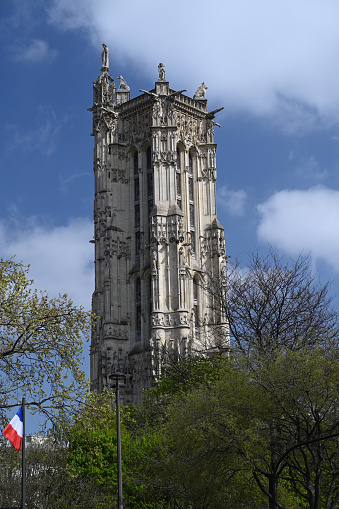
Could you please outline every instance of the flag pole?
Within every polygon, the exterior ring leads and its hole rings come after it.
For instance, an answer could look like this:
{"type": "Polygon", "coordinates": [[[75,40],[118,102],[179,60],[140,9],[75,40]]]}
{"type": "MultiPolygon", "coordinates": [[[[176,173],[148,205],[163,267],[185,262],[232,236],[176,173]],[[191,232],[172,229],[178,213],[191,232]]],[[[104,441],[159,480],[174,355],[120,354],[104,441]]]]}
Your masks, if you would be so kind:
{"type": "Polygon", "coordinates": [[[25,483],[26,479],[25,466],[25,437],[26,433],[25,422],[25,399],[23,396],[22,401],[22,411],[23,423],[22,454],[22,487],[21,508],[24,509],[26,505],[25,500],[25,483]]]}

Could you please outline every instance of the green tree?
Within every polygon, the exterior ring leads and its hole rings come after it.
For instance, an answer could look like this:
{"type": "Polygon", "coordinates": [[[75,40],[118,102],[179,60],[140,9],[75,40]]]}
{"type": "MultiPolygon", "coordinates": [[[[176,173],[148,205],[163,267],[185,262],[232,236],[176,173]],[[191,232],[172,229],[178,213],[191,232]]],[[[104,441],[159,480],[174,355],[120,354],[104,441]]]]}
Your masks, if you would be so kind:
{"type": "Polygon", "coordinates": [[[158,429],[167,420],[167,411],[168,407],[177,396],[188,392],[193,389],[202,385],[209,385],[218,380],[222,371],[225,360],[223,356],[218,354],[214,354],[206,357],[193,356],[180,360],[176,357],[167,356],[167,364],[161,377],[157,380],[152,389],[144,392],[143,403],[135,408],[133,414],[133,419],[127,419],[126,423],[130,432],[135,435],[139,435],[151,429],[158,429]]]}
{"type": "MultiPolygon", "coordinates": [[[[93,483],[91,488],[96,495],[94,507],[117,508],[117,454],[116,413],[112,405],[112,396],[109,392],[96,396],[91,394],[81,415],[70,427],[67,431],[69,446],[68,464],[71,477],[75,480],[89,479],[93,483]]],[[[156,466],[156,459],[161,457],[163,448],[161,435],[152,430],[138,435],[129,433],[124,422],[135,422],[136,410],[132,407],[123,407],[121,413],[121,432],[122,454],[123,488],[124,507],[147,509],[163,509],[173,507],[165,492],[155,480],[154,470],[156,466]]],[[[75,505],[70,507],[83,508],[93,507],[87,504],[75,505]]]]}
{"type": "Polygon", "coordinates": [[[256,416],[254,410],[255,395],[247,376],[235,368],[231,360],[225,360],[222,376],[211,384],[202,383],[184,394],[179,393],[168,409],[168,419],[165,427],[169,449],[163,474],[182,494],[186,502],[196,509],[204,509],[217,507],[232,508],[259,508],[264,507],[263,497],[253,478],[251,469],[246,458],[244,444],[256,446],[256,416]]]}
{"type": "Polygon", "coordinates": [[[257,458],[254,471],[256,480],[271,501],[270,507],[275,508],[272,495],[280,478],[285,481],[285,486],[290,486],[300,501],[304,501],[306,507],[313,509],[335,509],[339,501],[339,452],[338,448],[339,422],[339,354],[337,349],[323,345],[292,352],[278,353],[257,365],[255,370],[251,369],[250,375],[262,391],[261,406],[257,410],[257,416],[266,424],[265,433],[269,454],[257,458]]]}
{"type": "Polygon", "coordinates": [[[50,299],[46,292],[38,292],[33,286],[34,281],[28,278],[29,267],[11,260],[0,260],[0,420],[4,425],[7,420],[6,412],[10,407],[15,406],[21,401],[22,396],[26,397],[27,404],[31,409],[42,413],[53,420],[56,416],[71,412],[82,399],[87,385],[84,373],[81,368],[83,338],[88,335],[91,325],[91,313],[75,306],[66,294],[50,299]]]}
{"type": "Polygon", "coordinates": [[[334,509],[339,501],[338,438],[330,436],[339,431],[338,397],[339,375],[338,350],[320,347],[276,354],[263,360],[249,371],[247,363],[227,361],[222,377],[210,385],[203,385],[177,397],[168,410],[166,427],[167,443],[170,444],[163,473],[185,496],[195,508],[224,507],[236,508],[267,507],[277,509],[307,507],[311,509],[334,509]]]}
{"type": "Polygon", "coordinates": [[[187,499],[183,485],[176,482],[175,478],[168,474],[168,459],[173,454],[170,436],[164,432],[168,418],[168,409],[178,397],[182,397],[188,392],[202,386],[209,386],[220,378],[225,361],[223,356],[215,354],[208,357],[189,357],[181,361],[176,357],[168,358],[168,363],[161,378],[157,381],[153,389],[145,392],[142,404],[129,410],[124,416],[125,426],[132,438],[133,450],[131,456],[136,461],[134,469],[129,462],[130,472],[134,472],[134,476],[147,492],[154,490],[160,493],[166,507],[180,508],[191,507],[191,502],[187,499]]]}

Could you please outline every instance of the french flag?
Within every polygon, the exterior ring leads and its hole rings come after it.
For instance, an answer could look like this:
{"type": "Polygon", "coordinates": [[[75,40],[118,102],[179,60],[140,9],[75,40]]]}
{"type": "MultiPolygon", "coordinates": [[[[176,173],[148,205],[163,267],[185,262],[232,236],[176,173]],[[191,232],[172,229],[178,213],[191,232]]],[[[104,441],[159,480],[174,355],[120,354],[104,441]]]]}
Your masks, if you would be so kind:
{"type": "Polygon", "coordinates": [[[21,405],[17,413],[3,431],[3,433],[8,440],[10,441],[17,451],[18,451],[22,448],[22,444],[24,433],[23,418],[23,414],[22,407],[21,405]]]}

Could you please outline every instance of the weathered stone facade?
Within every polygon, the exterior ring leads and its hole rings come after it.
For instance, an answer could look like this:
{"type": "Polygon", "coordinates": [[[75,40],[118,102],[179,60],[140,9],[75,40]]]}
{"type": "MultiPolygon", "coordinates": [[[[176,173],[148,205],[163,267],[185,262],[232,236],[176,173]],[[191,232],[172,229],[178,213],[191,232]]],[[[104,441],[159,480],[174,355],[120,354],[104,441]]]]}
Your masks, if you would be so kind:
{"type": "Polygon", "coordinates": [[[225,263],[224,229],[216,219],[216,146],[214,142],[214,112],[207,112],[206,87],[203,83],[192,99],[169,88],[163,64],[159,64],[155,89],[130,100],[129,86],[121,76],[118,89],[109,73],[108,50],[104,44],[101,74],[93,86],[93,122],[95,194],[94,208],[95,276],[95,290],[93,296],[93,310],[99,317],[92,339],[91,352],[91,378],[93,390],[100,391],[109,385],[108,377],[112,370],[127,373],[127,384],[124,394],[125,401],[139,402],[142,390],[151,386],[154,379],[161,375],[166,352],[188,355],[207,332],[211,324],[221,323],[222,319],[213,308],[201,285],[206,273],[219,274],[225,263]]]}

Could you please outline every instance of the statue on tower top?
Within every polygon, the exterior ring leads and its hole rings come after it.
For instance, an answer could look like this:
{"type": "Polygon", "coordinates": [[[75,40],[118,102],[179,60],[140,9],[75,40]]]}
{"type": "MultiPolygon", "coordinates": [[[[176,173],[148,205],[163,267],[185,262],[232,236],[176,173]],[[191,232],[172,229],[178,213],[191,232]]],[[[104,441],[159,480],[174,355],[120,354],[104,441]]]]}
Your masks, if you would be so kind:
{"type": "Polygon", "coordinates": [[[206,100],[206,90],[209,88],[205,85],[204,81],[198,88],[193,98],[195,100],[206,100]]]}
{"type": "Polygon", "coordinates": [[[163,63],[159,63],[158,67],[159,77],[159,82],[162,81],[166,81],[165,76],[165,67],[163,63]]]}
{"type": "Polygon", "coordinates": [[[103,46],[102,57],[102,71],[108,71],[109,69],[109,50],[106,44],[104,43],[101,45],[103,46]]]}

